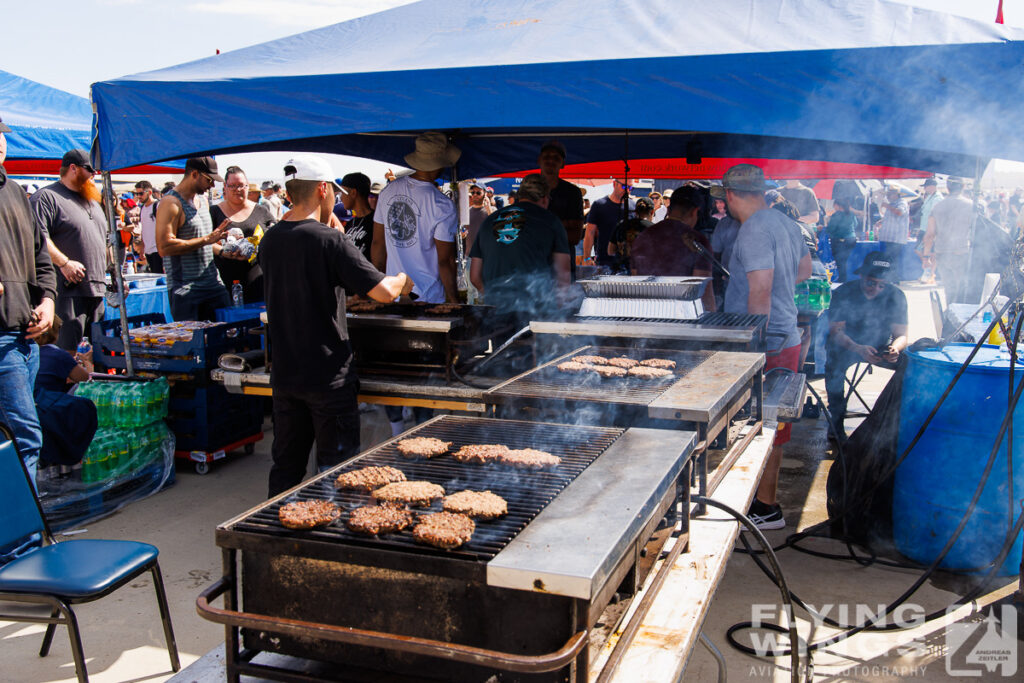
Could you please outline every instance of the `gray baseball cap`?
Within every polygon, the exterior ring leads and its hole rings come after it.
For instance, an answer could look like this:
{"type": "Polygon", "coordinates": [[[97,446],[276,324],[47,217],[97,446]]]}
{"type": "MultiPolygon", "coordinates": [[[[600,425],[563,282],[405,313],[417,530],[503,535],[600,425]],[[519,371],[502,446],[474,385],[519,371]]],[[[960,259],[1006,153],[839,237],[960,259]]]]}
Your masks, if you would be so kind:
{"type": "Polygon", "coordinates": [[[759,167],[751,164],[737,164],[727,170],[723,177],[722,186],[711,186],[711,195],[716,198],[725,198],[725,190],[731,190],[745,192],[766,192],[770,187],[765,181],[763,170],[759,167]]]}

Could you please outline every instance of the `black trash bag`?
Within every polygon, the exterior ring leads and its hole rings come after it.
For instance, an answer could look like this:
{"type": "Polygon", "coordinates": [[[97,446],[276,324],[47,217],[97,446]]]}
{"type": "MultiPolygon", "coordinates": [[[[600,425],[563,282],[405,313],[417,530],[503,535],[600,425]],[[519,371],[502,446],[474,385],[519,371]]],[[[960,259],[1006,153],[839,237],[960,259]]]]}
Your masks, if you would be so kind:
{"type": "MultiPolygon", "coordinates": [[[[906,368],[905,354],[901,356],[893,376],[883,389],[869,414],[843,445],[841,458],[833,463],[826,481],[827,507],[833,537],[866,543],[870,541],[891,541],[892,533],[891,509],[893,484],[892,467],[900,455],[897,449],[903,376],[906,368]]],[[[932,340],[923,340],[931,347],[936,343],[932,340]]]]}

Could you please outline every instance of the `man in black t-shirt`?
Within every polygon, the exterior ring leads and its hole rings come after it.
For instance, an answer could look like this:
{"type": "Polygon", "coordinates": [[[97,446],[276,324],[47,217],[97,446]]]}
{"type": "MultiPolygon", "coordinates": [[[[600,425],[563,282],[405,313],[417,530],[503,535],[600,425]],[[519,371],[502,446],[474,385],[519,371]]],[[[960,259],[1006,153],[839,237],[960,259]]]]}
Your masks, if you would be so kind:
{"type": "MultiPolygon", "coordinates": [[[[566,148],[557,138],[546,142],[541,148],[538,158],[538,165],[541,174],[547,182],[550,193],[547,210],[554,214],[561,222],[565,230],[571,255],[582,237],[584,213],[582,192],[579,187],[558,177],[566,162],[566,148]]],[[[575,280],[575,259],[570,258],[570,272],[575,280]]]]}
{"type": "Polygon", "coordinates": [[[845,439],[844,422],[846,410],[844,378],[848,367],[861,361],[887,368],[895,368],[908,342],[908,317],[906,296],[900,289],[887,283],[893,264],[882,251],[868,253],[860,268],[854,272],[862,277],[843,285],[834,291],[829,311],[829,334],[826,363],[826,392],[836,434],[845,439]]]}
{"type": "Polygon", "coordinates": [[[274,420],[273,463],[269,477],[270,498],[300,483],[305,473],[310,450],[315,440],[317,469],[321,472],[350,458],[359,452],[358,381],[352,361],[345,316],[345,294],[365,295],[385,303],[411,291],[413,282],[403,273],[387,277],[378,272],[346,236],[326,225],[341,187],[335,183],[330,166],[317,156],[299,155],[285,165],[286,187],[293,203],[288,220],[281,221],[265,234],[258,257],[263,271],[273,362],[271,369],[274,420]]]}
{"type": "Polygon", "coordinates": [[[373,236],[373,217],[374,213],[369,204],[371,185],[370,179],[364,173],[349,173],[341,179],[341,202],[345,209],[349,211],[353,217],[346,226],[345,235],[360,251],[368,261],[371,257],[371,248],[373,236]]]}
{"type": "Polygon", "coordinates": [[[483,221],[471,250],[470,280],[484,295],[485,301],[503,310],[517,312],[528,316],[552,312],[558,305],[556,291],[569,285],[569,247],[562,224],[552,213],[546,210],[549,200],[546,180],[539,174],[531,174],[521,182],[517,203],[492,214],[483,221]]]}
{"type": "Polygon", "coordinates": [[[635,201],[628,196],[631,188],[616,179],[613,183],[612,193],[594,202],[586,218],[583,246],[584,263],[612,266],[616,262],[616,257],[608,255],[607,247],[614,229],[622,220],[635,216],[635,201]],[[628,215],[623,214],[623,201],[628,201],[628,215]],[[593,248],[594,256],[590,256],[593,248]]]}

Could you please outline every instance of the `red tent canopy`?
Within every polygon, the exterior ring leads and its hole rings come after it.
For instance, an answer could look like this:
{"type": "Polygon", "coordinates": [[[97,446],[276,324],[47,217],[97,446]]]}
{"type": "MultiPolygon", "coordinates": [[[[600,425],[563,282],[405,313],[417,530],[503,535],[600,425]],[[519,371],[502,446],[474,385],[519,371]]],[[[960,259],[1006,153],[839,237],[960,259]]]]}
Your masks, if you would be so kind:
{"type": "MultiPolygon", "coordinates": [[[[55,159],[7,159],[4,163],[4,167],[9,175],[58,175],[61,162],[61,158],[55,159]]],[[[177,175],[183,172],[183,168],[155,164],[137,166],[111,171],[116,174],[162,174],[177,175]]]]}
{"type": "MultiPolygon", "coordinates": [[[[749,163],[761,167],[768,178],[780,180],[791,179],[906,179],[931,177],[933,173],[929,171],[882,166],[823,161],[745,158],[704,158],[700,164],[688,164],[685,159],[638,159],[628,161],[628,174],[629,178],[660,179],[721,179],[727,169],[738,163],[749,163]]],[[[567,179],[580,179],[622,177],[625,172],[625,161],[610,161],[566,165],[560,176],[567,179]]],[[[540,169],[533,169],[499,175],[499,177],[522,177],[530,173],[537,173],[540,169]]]]}

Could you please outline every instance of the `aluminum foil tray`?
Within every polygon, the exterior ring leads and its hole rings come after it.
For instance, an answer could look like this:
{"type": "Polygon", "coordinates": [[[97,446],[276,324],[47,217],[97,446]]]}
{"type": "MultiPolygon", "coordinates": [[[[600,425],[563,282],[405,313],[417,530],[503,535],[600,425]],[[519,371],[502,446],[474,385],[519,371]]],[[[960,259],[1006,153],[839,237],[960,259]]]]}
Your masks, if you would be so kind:
{"type": "Polygon", "coordinates": [[[701,299],[691,300],[652,298],[619,298],[591,297],[583,300],[577,317],[630,318],[649,320],[695,320],[704,313],[701,299]]]}
{"type": "Polygon", "coordinates": [[[669,299],[692,300],[700,298],[711,277],[677,277],[611,275],[578,281],[588,297],[618,297],[646,299],[669,299]]]}

